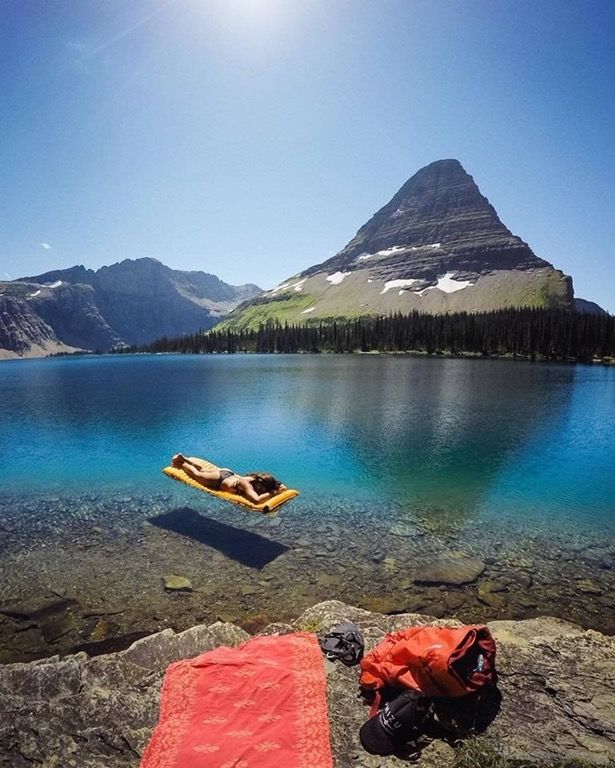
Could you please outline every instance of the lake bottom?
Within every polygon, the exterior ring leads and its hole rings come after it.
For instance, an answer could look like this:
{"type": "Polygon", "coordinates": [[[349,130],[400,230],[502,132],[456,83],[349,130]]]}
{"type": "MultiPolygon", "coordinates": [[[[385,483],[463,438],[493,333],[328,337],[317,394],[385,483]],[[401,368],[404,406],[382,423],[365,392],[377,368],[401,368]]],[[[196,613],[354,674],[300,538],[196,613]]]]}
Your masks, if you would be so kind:
{"type": "Polygon", "coordinates": [[[272,519],[179,490],[146,494],[142,490],[50,496],[0,496],[0,662],[22,661],[85,650],[93,655],[123,648],[139,637],[170,627],[177,630],[218,620],[235,622],[252,633],[275,621],[289,622],[314,603],[332,598],[382,613],[416,612],[437,617],[455,617],[465,622],[550,615],[610,634],[615,633],[612,595],[615,589],[615,550],[611,531],[589,533],[580,527],[504,517],[480,516],[471,520],[457,519],[432,509],[389,502],[353,501],[339,497],[300,496],[272,519]],[[173,574],[191,581],[192,591],[166,591],[163,579],[173,574]]]}

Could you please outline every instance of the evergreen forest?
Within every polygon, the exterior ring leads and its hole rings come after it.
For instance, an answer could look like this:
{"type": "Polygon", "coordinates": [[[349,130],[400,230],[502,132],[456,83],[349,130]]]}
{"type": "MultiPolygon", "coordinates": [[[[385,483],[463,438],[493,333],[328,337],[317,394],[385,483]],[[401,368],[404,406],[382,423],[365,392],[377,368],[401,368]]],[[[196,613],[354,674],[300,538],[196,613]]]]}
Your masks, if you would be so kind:
{"type": "Polygon", "coordinates": [[[134,347],[126,351],[190,353],[292,353],[407,352],[494,357],[508,356],[530,359],[563,360],[585,362],[615,358],[615,316],[542,309],[512,309],[478,313],[457,313],[442,315],[431,315],[415,312],[409,315],[395,314],[379,317],[366,316],[342,321],[338,319],[300,324],[270,322],[255,329],[239,330],[212,330],[175,338],[162,338],[147,346],[134,347]]]}

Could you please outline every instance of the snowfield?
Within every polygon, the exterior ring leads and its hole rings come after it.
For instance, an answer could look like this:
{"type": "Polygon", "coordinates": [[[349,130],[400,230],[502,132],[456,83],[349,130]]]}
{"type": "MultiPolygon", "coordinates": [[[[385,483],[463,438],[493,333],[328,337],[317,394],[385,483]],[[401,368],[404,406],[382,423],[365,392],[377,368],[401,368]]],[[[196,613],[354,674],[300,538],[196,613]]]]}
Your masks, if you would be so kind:
{"type": "Polygon", "coordinates": [[[387,293],[389,290],[397,288],[408,288],[420,279],[396,279],[385,282],[381,295],[387,293]]]}
{"type": "Polygon", "coordinates": [[[351,272],[341,272],[339,271],[327,276],[326,280],[330,282],[334,285],[337,285],[341,283],[347,275],[351,274],[351,272]]]}
{"type": "Polygon", "coordinates": [[[453,293],[463,289],[474,284],[472,281],[459,281],[452,278],[453,272],[449,272],[438,278],[437,284],[434,286],[430,286],[420,291],[414,292],[418,295],[423,296],[426,292],[434,289],[438,289],[446,293],[453,293]]]}

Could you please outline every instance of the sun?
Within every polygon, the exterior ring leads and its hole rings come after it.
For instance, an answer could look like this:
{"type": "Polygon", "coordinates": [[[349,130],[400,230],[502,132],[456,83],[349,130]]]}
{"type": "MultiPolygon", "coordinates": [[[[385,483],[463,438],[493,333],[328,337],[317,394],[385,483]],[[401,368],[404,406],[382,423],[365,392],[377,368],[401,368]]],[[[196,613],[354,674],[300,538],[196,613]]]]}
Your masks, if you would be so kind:
{"type": "Polygon", "coordinates": [[[203,10],[224,29],[227,34],[235,34],[241,37],[246,36],[266,37],[280,30],[295,15],[300,6],[286,0],[209,0],[201,5],[203,10]]]}

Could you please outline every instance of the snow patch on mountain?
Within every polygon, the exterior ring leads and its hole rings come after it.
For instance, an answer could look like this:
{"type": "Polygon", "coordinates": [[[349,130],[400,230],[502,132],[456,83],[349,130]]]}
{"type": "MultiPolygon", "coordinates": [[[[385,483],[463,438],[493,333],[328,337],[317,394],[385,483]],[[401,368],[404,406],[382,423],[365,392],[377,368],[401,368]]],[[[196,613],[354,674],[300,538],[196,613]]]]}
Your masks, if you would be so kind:
{"type": "Polygon", "coordinates": [[[413,252],[429,249],[441,249],[441,243],[434,243],[432,244],[428,244],[416,246],[412,246],[407,249],[413,252]]]}
{"type": "Polygon", "coordinates": [[[307,279],[308,278],[304,278],[294,283],[290,281],[280,284],[270,291],[271,294],[275,294],[281,291],[288,289],[293,289],[298,292],[302,291],[303,286],[307,279]]]}
{"type": "Polygon", "coordinates": [[[287,283],[282,283],[277,286],[270,291],[271,294],[274,294],[287,288],[290,287],[291,283],[289,282],[285,282],[287,283]]]}
{"type": "Polygon", "coordinates": [[[337,285],[341,283],[347,275],[351,274],[351,272],[343,272],[339,271],[331,275],[327,275],[326,279],[334,285],[337,285]]]}
{"type": "Polygon", "coordinates": [[[453,279],[452,275],[456,273],[453,272],[449,272],[438,278],[437,284],[434,286],[430,286],[420,291],[414,292],[418,295],[423,296],[426,292],[437,288],[438,289],[446,293],[453,293],[475,284],[471,281],[460,281],[453,279]]]}
{"type": "Polygon", "coordinates": [[[417,279],[398,279],[392,280],[385,282],[381,295],[387,293],[389,290],[397,288],[406,288],[419,281],[418,277],[417,279]]]}
{"type": "Polygon", "coordinates": [[[375,255],[377,256],[384,257],[392,255],[395,253],[406,250],[406,246],[392,246],[392,247],[378,251],[375,255]]]}
{"type": "Polygon", "coordinates": [[[408,246],[394,246],[387,249],[380,250],[372,254],[367,253],[363,253],[358,256],[355,261],[358,262],[374,258],[385,258],[394,254],[408,250],[408,246]]]}

